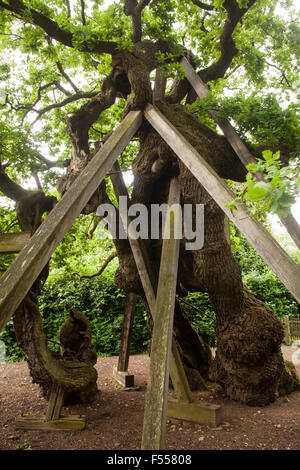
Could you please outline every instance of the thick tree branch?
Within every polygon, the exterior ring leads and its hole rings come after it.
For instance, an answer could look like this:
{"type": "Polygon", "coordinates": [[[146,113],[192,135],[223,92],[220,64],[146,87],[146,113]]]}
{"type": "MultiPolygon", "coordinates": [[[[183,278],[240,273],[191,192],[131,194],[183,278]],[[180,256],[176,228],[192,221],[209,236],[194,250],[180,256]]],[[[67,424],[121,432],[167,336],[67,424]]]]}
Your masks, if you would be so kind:
{"type": "Polygon", "coordinates": [[[86,103],[70,117],[67,118],[67,131],[70,137],[73,149],[73,157],[74,161],[79,160],[89,153],[88,136],[89,130],[92,125],[98,118],[101,112],[110,107],[115,101],[117,94],[117,92],[108,78],[103,82],[101,93],[96,93],[90,101],[86,103]]]}
{"type": "Polygon", "coordinates": [[[115,250],[105,261],[99,270],[95,273],[91,275],[81,275],[78,273],[74,272],[71,274],[78,276],[80,280],[86,278],[92,278],[98,276],[100,276],[106,268],[111,261],[117,256],[117,252],[115,250]]]}
{"type": "Polygon", "coordinates": [[[50,111],[53,109],[55,109],[63,107],[72,102],[80,100],[80,99],[91,98],[95,96],[100,92],[88,92],[82,93],[80,92],[70,96],[64,100],[60,102],[56,103],[53,103],[40,110],[38,110],[31,108],[31,112],[32,110],[38,114],[37,118],[33,121],[31,125],[34,125],[41,117],[41,116],[50,111]]]}
{"type": "Polygon", "coordinates": [[[68,0],[66,0],[67,12],[67,17],[70,18],[71,18],[71,10],[70,1],[68,0]]]}
{"type": "Polygon", "coordinates": [[[215,8],[214,7],[213,5],[209,5],[202,2],[198,0],[191,0],[193,4],[197,6],[202,9],[209,11],[211,11],[215,8]]]}
{"type": "MultiPolygon", "coordinates": [[[[26,20],[35,25],[42,28],[50,37],[69,47],[74,47],[73,42],[74,34],[61,28],[57,23],[45,15],[32,8],[28,7],[21,0],[7,0],[7,3],[1,0],[0,1],[0,7],[11,12],[19,18],[26,18],[26,20]]],[[[91,52],[112,54],[118,51],[118,43],[111,41],[98,41],[97,40],[88,43],[84,41],[80,46],[80,50],[83,52],[91,52]]]]}
{"type": "MultiPolygon", "coordinates": [[[[235,28],[244,15],[255,2],[257,0],[249,0],[247,8],[240,9],[236,0],[225,0],[223,4],[224,9],[227,11],[227,18],[220,36],[220,48],[221,54],[218,60],[205,69],[200,70],[198,74],[205,83],[223,77],[231,64],[234,57],[238,52],[232,37],[235,28]]],[[[187,102],[191,103],[197,99],[196,93],[192,88],[187,79],[181,80],[175,78],[171,91],[167,99],[168,102],[173,103],[180,102],[187,94],[187,102]]],[[[188,59],[192,64],[192,54],[187,54],[188,59]]]]}
{"type": "Polygon", "coordinates": [[[140,0],[140,1],[136,7],[136,11],[138,12],[142,12],[143,9],[149,4],[151,0],[140,0]]]}
{"type": "Polygon", "coordinates": [[[42,186],[38,173],[35,173],[33,176],[36,182],[37,186],[38,189],[41,190],[43,189],[42,186]]]}
{"type": "Polygon", "coordinates": [[[141,0],[138,4],[137,0],[125,0],[124,8],[124,12],[126,16],[132,16],[132,39],[133,43],[137,43],[137,42],[141,41],[142,35],[142,22],[141,17],[143,9],[150,3],[150,0],[141,0]]]}
{"type": "Polygon", "coordinates": [[[18,201],[22,199],[28,192],[28,191],[23,188],[19,185],[10,179],[8,175],[0,168],[0,191],[7,197],[15,201],[18,201]]]}
{"type": "Polygon", "coordinates": [[[49,169],[52,168],[60,168],[69,166],[70,160],[63,161],[61,160],[52,161],[43,156],[42,154],[38,152],[36,155],[36,158],[45,164],[49,169]]]}
{"type": "Polygon", "coordinates": [[[227,17],[220,38],[220,44],[221,56],[215,63],[200,72],[201,78],[206,82],[224,77],[224,76],[234,57],[238,51],[235,45],[232,35],[237,25],[241,19],[249,9],[255,2],[257,0],[249,0],[247,8],[239,8],[238,4],[236,0],[225,0],[223,4],[224,9],[227,11],[227,17]]]}
{"type": "Polygon", "coordinates": [[[85,8],[85,4],[84,0],[80,0],[81,7],[81,11],[82,23],[84,25],[86,25],[86,21],[85,8]]]}

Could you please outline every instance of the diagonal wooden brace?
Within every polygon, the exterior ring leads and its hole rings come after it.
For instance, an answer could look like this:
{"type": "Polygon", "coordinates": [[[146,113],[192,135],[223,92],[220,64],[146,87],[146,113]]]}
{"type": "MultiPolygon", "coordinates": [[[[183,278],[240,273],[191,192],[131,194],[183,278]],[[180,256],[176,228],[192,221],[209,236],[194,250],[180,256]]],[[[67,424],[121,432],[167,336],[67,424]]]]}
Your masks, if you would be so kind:
{"type": "Polygon", "coordinates": [[[144,112],[145,116],[155,129],[178,156],[229,218],[238,228],[281,281],[295,298],[300,303],[300,269],[261,224],[255,220],[251,218],[246,207],[242,204],[238,205],[236,210],[232,211],[227,205],[235,202],[235,196],[225,183],[210,166],[204,159],[156,107],[149,103],[144,112]]]}
{"type": "Polygon", "coordinates": [[[0,280],[0,331],[3,329],[50,258],[53,252],[73,223],[111,168],[118,157],[142,123],[142,111],[132,111],[127,115],[118,128],[109,138],[78,177],[70,188],[32,237],[5,273],[0,280]]]}
{"type": "MultiPolygon", "coordinates": [[[[246,168],[246,166],[251,163],[256,163],[256,160],[240,137],[239,136],[232,125],[227,119],[218,117],[218,113],[213,110],[209,112],[220,128],[230,144],[246,168]]],[[[184,66],[187,76],[187,77],[200,99],[204,98],[208,95],[209,91],[208,87],[201,79],[187,59],[184,56],[180,63],[184,66]]],[[[280,220],[299,249],[300,249],[300,228],[298,223],[291,212],[285,217],[278,215],[280,220]]],[[[265,174],[257,172],[255,176],[257,180],[264,181],[265,179],[265,174]]]]}

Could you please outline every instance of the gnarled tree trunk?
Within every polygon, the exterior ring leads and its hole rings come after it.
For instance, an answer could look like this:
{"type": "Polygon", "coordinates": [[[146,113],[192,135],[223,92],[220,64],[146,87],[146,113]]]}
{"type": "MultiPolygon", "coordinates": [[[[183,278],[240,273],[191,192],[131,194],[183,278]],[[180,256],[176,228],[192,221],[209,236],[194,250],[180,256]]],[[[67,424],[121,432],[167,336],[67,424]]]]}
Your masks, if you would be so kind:
{"type": "MultiPolygon", "coordinates": [[[[38,297],[48,276],[48,264],[47,264],[14,314],[14,327],[18,344],[25,354],[33,382],[38,383],[44,396],[48,399],[54,382],[61,386],[65,390],[64,402],[88,402],[92,401],[97,391],[97,371],[93,366],[97,360],[93,354],[85,354],[85,357],[76,357],[69,360],[57,353],[52,352],[48,347],[47,340],[43,330],[42,321],[38,305],[38,297]]],[[[17,204],[17,214],[21,228],[32,233],[37,229],[41,222],[42,214],[52,208],[57,199],[45,196],[42,191],[32,192],[19,200],[17,204]]]]}

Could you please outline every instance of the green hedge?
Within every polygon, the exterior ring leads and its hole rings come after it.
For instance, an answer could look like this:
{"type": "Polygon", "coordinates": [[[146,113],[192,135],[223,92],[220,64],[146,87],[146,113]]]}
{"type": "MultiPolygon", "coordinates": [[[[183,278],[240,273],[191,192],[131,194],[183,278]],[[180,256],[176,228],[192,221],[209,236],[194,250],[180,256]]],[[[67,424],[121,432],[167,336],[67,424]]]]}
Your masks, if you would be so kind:
{"type": "MultiPolygon", "coordinates": [[[[91,323],[93,334],[92,345],[98,355],[118,355],[119,352],[125,301],[125,293],[117,288],[112,281],[103,277],[79,280],[71,276],[50,277],[47,281],[39,298],[39,306],[43,321],[44,330],[48,339],[59,342],[59,333],[61,325],[68,316],[68,310],[69,306],[84,313],[91,323]]],[[[150,339],[144,306],[142,300],[137,298],[137,303],[131,343],[131,353],[141,353],[147,351],[147,345],[150,339]]],[[[7,360],[16,361],[24,359],[23,352],[16,346],[12,320],[0,336],[1,340],[5,343],[7,360]]],[[[49,349],[58,350],[59,346],[49,341],[49,349]]]]}
{"type": "MultiPolygon", "coordinates": [[[[119,351],[125,299],[125,293],[117,288],[112,279],[101,277],[79,280],[70,275],[65,274],[49,277],[39,298],[39,305],[43,320],[44,329],[48,339],[59,342],[59,333],[61,325],[68,315],[69,306],[85,313],[91,323],[93,331],[93,346],[98,355],[118,355],[119,351]]],[[[299,316],[299,305],[283,285],[270,270],[244,239],[240,238],[240,243],[235,249],[235,255],[243,266],[243,281],[248,288],[255,296],[263,301],[281,318],[285,315],[294,316],[299,316]]],[[[191,293],[184,299],[193,305],[202,312],[183,303],[184,309],[191,319],[193,324],[199,331],[204,340],[213,348],[216,344],[214,329],[214,313],[207,294],[197,293],[191,293]]],[[[143,302],[138,298],[132,337],[131,353],[144,353],[147,349],[147,345],[150,340],[145,311],[143,302]]],[[[7,360],[16,361],[24,359],[24,354],[16,345],[12,321],[10,321],[4,331],[0,334],[0,338],[6,345],[7,360]]],[[[54,350],[58,350],[58,345],[49,342],[49,347],[54,350]]]]}

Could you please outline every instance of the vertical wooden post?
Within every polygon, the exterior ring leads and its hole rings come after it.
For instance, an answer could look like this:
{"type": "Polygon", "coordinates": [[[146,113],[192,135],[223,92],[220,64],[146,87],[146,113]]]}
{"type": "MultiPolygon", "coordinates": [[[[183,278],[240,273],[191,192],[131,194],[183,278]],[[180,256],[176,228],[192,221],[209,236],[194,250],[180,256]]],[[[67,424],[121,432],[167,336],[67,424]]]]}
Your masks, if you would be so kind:
{"type": "Polygon", "coordinates": [[[167,82],[167,78],[157,69],[156,73],[154,89],[153,94],[153,103],[158,100],[163,99],[165,92],[167,82]]]}
{"type": "Polygon", "coordinates": [[[291,340],[290,326],[289,321],[289,317],[286,315],[284,318],[284,342],[286,345],[290,345],[292,341],[291,340]]]}
{"type": "Polygon", "coordinates": [[[61,409],[63,405],[63,401],[65,393],[62,387],[58,385],[55,381],[52,385],[52,387],[46,417],[46,421],[54,421],[59,419],[60,417],[61,409]]]}
{"type": "Polygon", "coordinates": [[[135,311],[136,301],[136,296],[134,292],[129,292],[126,296],[124,315],[123,326],[122,331],[120,352],[119,355],[118,366],[117,370],[124,372],[128,370],[129,357],[130,353],[130,343],[135,311]]]}
{"type": "Polygon", "coordinates": [[[142,444],[142,450],[153,450],[164,449],[165,443],[166,412],[168,399],[169,371],[169,366],[171,349],[177,276],[180,240],[175,238],[176,229],[179,222],[179,215],[177,211],[169,208],[173,204],[179,204],[180,196],[180,187],[177,179],[171,179],[168,203],[169,207],[164,234],[170,227],[170,239],[164,238],[163,243],[155,310],[155,318],[152,339],[150,370],[146,398],[142,444]]]}

